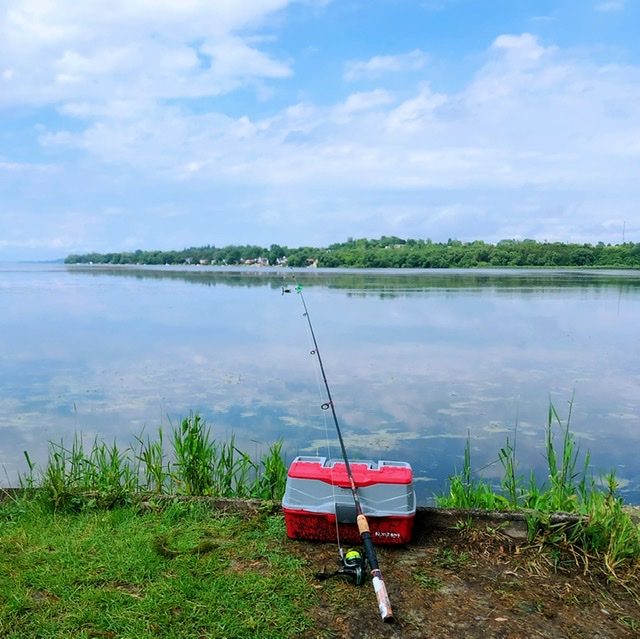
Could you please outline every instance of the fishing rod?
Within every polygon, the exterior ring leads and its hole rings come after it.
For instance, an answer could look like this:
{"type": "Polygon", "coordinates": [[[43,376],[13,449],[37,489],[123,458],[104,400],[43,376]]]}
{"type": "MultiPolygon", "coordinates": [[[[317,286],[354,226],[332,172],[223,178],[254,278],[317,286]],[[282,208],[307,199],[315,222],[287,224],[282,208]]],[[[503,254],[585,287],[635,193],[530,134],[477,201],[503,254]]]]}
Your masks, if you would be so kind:
{"type": "MultiPolygon", "coordinates": [[[[367,561],[371,569],[372,581],[382,619],[386,623],[394,623],[394,617],[382,573],[379,566],[376,551],[372,539],[367,519],[363,512],[338,419],[312,323],[304,297],[301,286],[297,285],[294,290],[300,295],[304,310],[304,315],[308,324],[314,348],[311,354],[317,357],[327,395],[328,401],[321,407],[326,410],[330,407],[335,426],[355,506],[357,525],[363,544],[367,561]]],[[[290,289],[283,288],[282,293],[290,292],[290,289]]]]}

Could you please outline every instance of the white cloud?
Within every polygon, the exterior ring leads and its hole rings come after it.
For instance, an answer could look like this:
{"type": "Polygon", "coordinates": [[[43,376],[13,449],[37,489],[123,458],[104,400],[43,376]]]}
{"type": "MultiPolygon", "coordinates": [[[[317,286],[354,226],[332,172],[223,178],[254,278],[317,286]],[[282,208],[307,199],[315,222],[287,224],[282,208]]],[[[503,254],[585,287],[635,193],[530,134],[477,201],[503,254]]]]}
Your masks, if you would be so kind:
{"type": "Polygon", "coordinates": [[[510,61],[517,64],[522,64],[528,62],[533,64],[541,58],[545,52],[544,47],[539,44],[536,37],[528,33],[520,35],[502,35],[496,38],[491,48],[495,50],[502,50],[506,52],[510,61]]]}
{"type": "Polygon", "coordinates": [[[264,78],[282,78],[290,73],[289,62],[275,59],[260,49],[262,42],[251,37],[251,30],[270,16],[296,0],[153,0],[113,0],[109,2],[94,0],[79,3],[74,0],[5,0],[0,11],[0,56],[6,67],[2,74],[3,79],[12,81],[11,91],[0,91],[0,105],[25,104],[38,105],[85,101],[212,96],[229,91],[245,83],[264,78]]]}
{"type": "Polygon", "coordinates": [[[365,78],[374,78],[393,73],[419,70],[426,66],[429,60],[429,56],[420,50],[415,50],[407,54],[397,55],[375,56],[367,61],[353,61],[348,63],[344,78],[349,81],[365,78]]]}
{"type": "MultiPolygon", "coordinates": [[[[483,187],[490,188],[520,188],[533,184],[542,188],[587,189],[630,178],[634,161],[640,159],[638,137],[640,122],[640,71],[632,67],[596,66],[553,47],[544,47],[531,34],[499,36],[488,51],[486,61],[466,88],[455,94],[435,93],[427,83],[417,86],[412,95],[402,98],[385,89],[353,94],[334,107],[322,107],[301,103],[265,119],[233,118],[214,113],[189,114],[176,107],[149,104],[141,111],[127,108],[127,102],[100,104],[101,120],[78,132],[64,131],[42,136],[43,143],[79,147],[105,160],[184,179],[197,178],[219,183],[269,186],[327,184],[364,188],[415,189],[483,187]]],[[[84,115],[91,110],[77,103],[66,107],[66,113],[84,115]]]]}
{"type": "Polygon", "coordinates": [[[237,38],[227,37],[227,38],[205,43],[201,48],[201,52],[211,56],[211,67],[217,75],[226,76],[250,76],[280,78],[288,76],[291,72],[288,65],[273,60],[259,51],[237,38]]]}
{"type": "Polygon", "coordinates": [[[428,86],[427,86],[420,89],[417,95],[403,101],[399,106],[389,113],[388,118],[388,127],[396,133],[401,132],[405,134],[424,131],[426,124],[428,120],[434,121],[439,119],[437,110],[448,102],[448,97],[443,94],[434,94],[428,86]]]}
{"type": "Polygon", "coordinates": [[[3,161],[0,157],[0,171],[4,171],[11,172],[15,174],[27,174],[31,175],[47,173],[53,173],[56,169],[55,165],[43,163],[27,162],[9,162],[3,161]]]}
{"type": "Polygon", "coordinates": [[[625,6],[625,0],[609,0],[611,1],[602,2],[595,5],[595,10],[602,12],[613,12],[622,11],[625,6]]]}
{"type": "Polygon", "coordinates": [[[389,91],[378,89],[373,91],[351,94],[340,108],[342,112],[351,114],[376,108],[397,101],[389,91]]]}
{"type": "Polygon", "coordinates": [[[0,170],[9,171],[21,171],[27,169],[26,165],[18,163],[12,162],[6,162],[0,161],[0,170]]]}

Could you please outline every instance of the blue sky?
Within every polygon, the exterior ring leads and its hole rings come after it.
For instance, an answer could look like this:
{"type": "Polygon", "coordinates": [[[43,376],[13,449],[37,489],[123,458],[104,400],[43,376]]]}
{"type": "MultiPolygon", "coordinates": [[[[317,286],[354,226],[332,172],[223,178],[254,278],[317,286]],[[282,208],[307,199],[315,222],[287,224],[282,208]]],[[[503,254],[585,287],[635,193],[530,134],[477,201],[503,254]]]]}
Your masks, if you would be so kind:
{"type": "Polygon", "coordinates": [[[73,252],[175,249],[206,244],[325,245],[355,237],[399,237],[497,241],[508,238],[572,242],[640,241],[640,45],[637,38],[640,10],[639,0],[164,0],[3,0],[0,9],[0,261],[59,258],[73,252]]]}

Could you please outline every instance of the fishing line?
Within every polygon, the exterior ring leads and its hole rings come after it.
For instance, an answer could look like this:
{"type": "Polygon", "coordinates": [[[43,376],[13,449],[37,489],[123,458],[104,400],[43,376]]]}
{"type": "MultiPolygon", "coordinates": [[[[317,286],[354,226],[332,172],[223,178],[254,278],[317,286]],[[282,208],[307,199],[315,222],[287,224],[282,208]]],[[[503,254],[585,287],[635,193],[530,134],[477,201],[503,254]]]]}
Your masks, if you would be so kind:
{"type": "MultiPolygon", "coordinates": [[[[330,465],[330,476],[335,519],[335,525],[337,544],[339,554],[342,560],[344,555],[341,543],[339,527],[334,471],[335,469],[334,464],[330,465]]],[[[309,351],[313,358],[314,364],[313,368],[315,374],[318,391],[318,396],[322,399],[323,394],[320,376],[320,368],[317,363],[315,346],[312,340],[312,336],[308,333],[309,347],[309,351]]],[[[329,427],[326,410],[329,406],[325,403],[321,404],[325,436],[325,441],[327,452],[327,459],[332,460],[333,456],[329,433],[329,427]]]]}
{"type": "MultiPolygon", "coordinates": [[[[301,285],[296,285],[295,290],[300,297],[304,310],[304,317],[306,318],[313,345],[312,355],[316,355],[328,401],[322,404],[323,410],[330,410],[332,415],[342,455],[350,485],[356,511],[356,519],[359,532],[364,546],[366,558],[371,569],[372,581],[382,619],[385,623],[391,623],[395,620],[382,574],[380,570],[367,519],[363,512],[341,430],[317,341],[302,289],[301,285]]],[[[290,292],[290,289],[283,288],[281,293],[290,292]]]]}

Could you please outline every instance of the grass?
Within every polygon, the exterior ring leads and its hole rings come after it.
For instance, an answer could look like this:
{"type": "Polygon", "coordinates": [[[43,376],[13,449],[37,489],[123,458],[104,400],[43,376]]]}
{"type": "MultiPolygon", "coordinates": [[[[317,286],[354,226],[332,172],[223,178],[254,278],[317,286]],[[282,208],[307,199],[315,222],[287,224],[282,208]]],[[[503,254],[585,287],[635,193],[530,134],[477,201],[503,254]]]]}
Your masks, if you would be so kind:
{"type": "Polygon", "coordinates": [[[433,559],[432,563],[439,567],[454,571],[460,570],[466,567],[470,561],[470,554],[464,551],[458,552],[448,548],[444,548],[439,550],[433,559]]]}
{"type": "Polygon", "coordinates": [[[128,503],[133,495],[144,493],[163,495],[192,495],[231,498],[256,498],[268,500],[280,500],[284,493],[287,471],[283,458],[281,441],[269,446],[265,453],[253,457],[236,446],[234,437],[224,441],[214,440],[209,425],[197,414],[192,414],[171,429],[168,451],[164,431],[160,427],[154,439],[143,433],[135,437],[135,445],[122,449],[115,440],[111,443],[96,439],[89,449],[85,449],[81,434],[76,434],[70,446],[60,443],[50,442],[47,462],[43,468],[38,468],[25,450],[28,472],[20,477],[21,488],[38,494],[54,511],[77,510],[91,506],[111,507],[128,503]]]}
{"type": "Polygon", "coordinates": [[[29,637],[294,637],[313,625],[306,612],[316,593],[303,568],[303,561],[286,551],[281,541],[285,535],[283,517],[265,512],[242,517],[216,513],[198,503],[173,502],[164,508],[142,511],[133,506],[59,513],[45,511],[41,502],[31,500],[0,504],[0,636],[8,638],[29,637]]]}
{"type": "Polygon", "coordinates": [[[537,485],[532,472],[527,480],[518,472],[516,453],[516,436],[511,440],[507,438],[505,446],[498,452],[498,461],[504,470],[498,487],[472,472],[470,442],[466,443],[462,471],[450,476],[448,490],[435,499],[439,507],[468,509],[472,508],[523,511],[527,514],[529,541],[540,545],[558,568],[565,562],[582,565],[586,571],[595,564],[611,579],[620,583],[637,583],[640,566],[640,526],[634,522],[617,491],[618,485],[613,472],[604,478],[604,487],[598,486],[589,470],[590,456],[587,451],[581,466],[578,446],[570,427],[571,415],[574,401],[572,397],[566,419],[562,419],[554,406],[550,403],[545,431],[545,454],[549,479],[542,485],[537,485]],[[549,514],[563,512],[579,515],[578,523],[551,524],[549,514]]]}
{"type": "Polygon", "coordinates": [[[438,592],[443,587],[444,583],[442,578],[428,574],[425,570],[419,570],[414,574],[414,578],[417,584],[423,588],[429,591],[438,592]]]}

